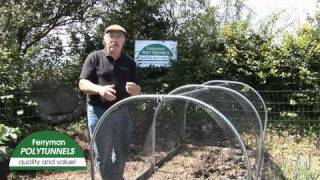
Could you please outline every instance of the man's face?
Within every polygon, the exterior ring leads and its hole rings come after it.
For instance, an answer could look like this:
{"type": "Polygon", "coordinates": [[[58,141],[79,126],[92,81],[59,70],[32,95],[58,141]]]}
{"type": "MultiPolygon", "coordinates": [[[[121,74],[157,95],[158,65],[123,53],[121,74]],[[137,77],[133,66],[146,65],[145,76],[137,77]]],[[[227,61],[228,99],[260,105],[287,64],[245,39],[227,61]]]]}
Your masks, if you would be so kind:
{"type": "Polygon", "coordinates": [[[124,45],[125,41],[125,36],[123,32],[119,31],[110,31],[104,35],[104,40],[106,44],[106,48],[108,49],[109,53],[120,53],[124,45]]]}

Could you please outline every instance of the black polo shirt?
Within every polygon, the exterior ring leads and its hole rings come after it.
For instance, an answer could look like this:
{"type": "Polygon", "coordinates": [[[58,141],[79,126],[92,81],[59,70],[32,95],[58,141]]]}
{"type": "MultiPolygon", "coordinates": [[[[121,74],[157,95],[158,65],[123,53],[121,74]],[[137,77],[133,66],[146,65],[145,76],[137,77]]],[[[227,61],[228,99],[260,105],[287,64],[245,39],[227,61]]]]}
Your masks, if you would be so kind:
{"type": "Polygon", "coordinates": [[[117,99],[111,102],[106,100],[99,95],[87,95],[87,102],[91,105],[100,105],[108,108],[116,102],[129,96],[129,95],[126,91],[126,82],[133,82],[140,85],[140,81],[138,78],[136,70],[136,65],[133,59],[128,56],[124,54],[121,54],[120,58],[116,60],[113,59],[112,56],[107,55],[104,49],[90,53],[84,62],[80,76],[80,79],[85,79],[89,80],[93,83],[101,85],[108,85],[115,84],[116,95],[117,99]]]}

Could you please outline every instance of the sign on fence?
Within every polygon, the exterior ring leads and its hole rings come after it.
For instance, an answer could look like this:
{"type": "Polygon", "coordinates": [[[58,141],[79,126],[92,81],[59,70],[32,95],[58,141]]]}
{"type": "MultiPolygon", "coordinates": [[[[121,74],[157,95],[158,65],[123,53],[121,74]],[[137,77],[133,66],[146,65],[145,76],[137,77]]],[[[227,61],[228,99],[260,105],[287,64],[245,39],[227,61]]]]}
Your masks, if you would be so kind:
{"type": "Polygon", "coordinates": [[[135,43],[135,59],[138,65],[138,66],[143,67],[153,66],[158,67],[166,67],[170,65],[170,61],[172,60],[176,60],[177,58],[177,42],[168,40],[167,41],[153,40],[136,40],[135,43]]]}

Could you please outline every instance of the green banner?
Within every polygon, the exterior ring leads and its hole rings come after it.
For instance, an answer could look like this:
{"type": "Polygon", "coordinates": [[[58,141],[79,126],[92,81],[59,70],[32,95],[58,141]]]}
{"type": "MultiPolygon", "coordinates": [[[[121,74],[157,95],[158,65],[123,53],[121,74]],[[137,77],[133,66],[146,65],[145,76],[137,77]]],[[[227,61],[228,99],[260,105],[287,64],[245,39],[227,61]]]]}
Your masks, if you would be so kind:
{"type": "Polygon", "coordinates": [[[86,162],[81,149],[77,143],[73,139],[66,135],[62,133],[55,131],[39,131],[31,134],[22,140],[15,149],[10,160],[10,165],[9,163],[10,170],[65,170],[86,169],[86,162]]]}

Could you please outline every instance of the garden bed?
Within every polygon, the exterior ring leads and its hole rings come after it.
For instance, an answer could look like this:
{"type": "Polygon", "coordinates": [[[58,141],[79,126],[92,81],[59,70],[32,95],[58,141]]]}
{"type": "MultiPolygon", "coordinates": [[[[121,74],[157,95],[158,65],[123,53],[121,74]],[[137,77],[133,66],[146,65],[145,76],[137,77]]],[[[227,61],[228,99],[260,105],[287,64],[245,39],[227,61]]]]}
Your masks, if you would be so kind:
{"type": "MultiPolygon", "coordinates": [[[[268,153],[265,156],[264,179],[272,179],[276,178],[281,179],[285,177],[288,179],[293,179],[293,177],[317,177],[320,171],[320,138],[315,135],[303,136],[292,133],[286,130],[279,131],[273,130],[269,130],[267,134],[267,143],[266,148],[268,153]],[[300,168],[298,173],[296,168],[300,168]]],[[[179,152],[168,161],[167,161],[153,173],[150,179],[221,179],[225,178],[230,179],[243,179],[245,175],[245,168],[241,158],[235,158],[229,159],[227,155],[221,156],[219,154],[228,154],[228,148],[214,148],[211,146],[201,146],[187,145],[179,150],[179,152]],[[209,154],[216,154],[210,157],[209,154]]],[[[87,159],[87,167],[86,171],[25,171],[11,172],[8,179],[36,179],[57,180],[90,179],[90,164],[87,159]]],[[[85,153],[85,156],[88,160],[88,145],[86,128],[84,124],[78,124],[75,129],[73,126],[63,130],[77,141],[85,153]]],[[[133,162],[128,162],[126,172],[126,179],[130,179],[129,175],[134,173],[139,174],[148,168],[145,162],[141,160],[139,165],[139,161],[133,162]]]]}

